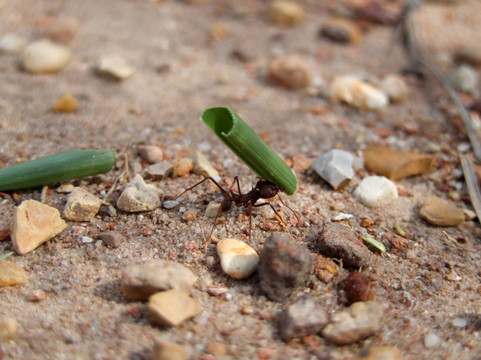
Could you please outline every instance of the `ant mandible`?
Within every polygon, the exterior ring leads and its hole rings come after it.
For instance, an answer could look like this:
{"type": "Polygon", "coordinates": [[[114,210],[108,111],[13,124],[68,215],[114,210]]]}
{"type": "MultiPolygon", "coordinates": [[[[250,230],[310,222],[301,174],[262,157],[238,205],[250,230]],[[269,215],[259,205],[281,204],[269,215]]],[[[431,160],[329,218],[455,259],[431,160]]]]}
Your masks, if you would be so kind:
{"type": "MultiPolygon", "coordinates": [[[[222,211],[227,211],[231,208],[233,203],[237,206],[242,206],[247,209],[249,216],[249,241],[251,238],[251,229],[252,227],[251,212],[252,207],[259,207],[268,205],[282,222],[286,224],[278,212],[269,201],[258,204],[255,203],[260,199],[269,199],[275,197],[279,192],[283,191],[280,187],[270,181],[261,179],[257,181],[256,185],[248,192],[244,194],[241,191],[238,177],[236,176],[229,189],[225,189],[215,180],[211,177],[207,177],[183,191],[178,197],[193,189],[208,180],[212,181],[220,190],[224,194],[224,198],[215,217],[211,231],[208,238],[209,240],[211,238],[216,222],[219,216],[222,211]],[[233,191],[232,188],[234,184],[237,184],[237,192],[233,191]]],[[[299,222],[299,218],[294,210],[284,203],[281,197],[279,195],[279,199],[283,205],[292,211],[298,222],[299,222]]]]}

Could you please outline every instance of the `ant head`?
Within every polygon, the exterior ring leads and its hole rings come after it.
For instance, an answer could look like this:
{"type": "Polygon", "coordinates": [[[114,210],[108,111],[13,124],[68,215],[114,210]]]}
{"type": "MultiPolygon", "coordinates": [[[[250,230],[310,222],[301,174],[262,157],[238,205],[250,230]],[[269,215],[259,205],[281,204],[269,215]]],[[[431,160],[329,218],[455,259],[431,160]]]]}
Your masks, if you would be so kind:
{"type": "Polygon", "coordinates": [[[258,190],[261,198],[266,199],[274,197],[281,190],[278,186],[271,182],[266,180],[259,180],[257,183],[255,188],[258,190]]]}

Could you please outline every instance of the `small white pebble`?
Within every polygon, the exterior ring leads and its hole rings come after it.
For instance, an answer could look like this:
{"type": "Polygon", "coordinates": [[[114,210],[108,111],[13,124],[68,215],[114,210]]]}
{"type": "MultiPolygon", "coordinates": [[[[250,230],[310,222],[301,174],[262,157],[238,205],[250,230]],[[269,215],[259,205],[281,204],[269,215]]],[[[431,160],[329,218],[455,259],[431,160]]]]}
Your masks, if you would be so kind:
{"type": "Polygon", "coordinates": [[[462,318],[454,318],[452,322],[453,326],[460,328],[465,328],[467,325],[467,320],[462,318]]]}
{"type": "Polygon", "coordinates": [[[424,343],[425,347],[430,348],[432,348],[436,346],[440,343],[441,340],[440,339],[437,335],[431,332],[427,334],[426,334],[424,338],[424,343]]]}
{"type": "Polygon", "coordinates": [[[94,240],[92,238],[85,236],[81,236],[81,242],[84,243],[92,243],[94,240]]]}

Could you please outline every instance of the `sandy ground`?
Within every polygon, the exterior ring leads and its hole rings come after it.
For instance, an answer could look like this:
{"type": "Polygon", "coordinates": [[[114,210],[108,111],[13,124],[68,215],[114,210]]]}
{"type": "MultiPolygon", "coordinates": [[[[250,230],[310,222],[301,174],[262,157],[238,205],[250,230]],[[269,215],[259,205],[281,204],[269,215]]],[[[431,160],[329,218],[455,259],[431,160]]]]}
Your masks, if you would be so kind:
{"type": "MultiPolygon", "coordinates": [[[[457,145],[468,141],[447,115],[452,107],[434,82],[409,81],[411,94],[404,104],[390,105],[381,112],[360,112],[304,90],[291,91],[270,85],[264,79],[264,69],[269,60],[283,54],[298,54],[311,66],[315,83],[329,83],[336,75],[355,74],[372,80],[398,71],[408,64],[389,26],[370,26],[358,45],[338,45],[316,37],[320,26],[334,6],[327,1],[304,1],[307,17],[299,26],[283,29],[268,22],[264,15],[267,1],[213,1],[207,4],[189,4],[178,1],[63,1],[5,0],[0,3],[0,35],[15,33],[31,40],[34,20],[49,14],[72,15],[80,20],[79,31],[69,45],[73,55],[71,63],[57,75],[32,75],[20,70],[17,56],[0,56],[0,165],[7,165],[74,148],[126,148],[134,165],[141,163],[132,146],[139,143],[159,144],[172,159],[199,148],[219,169],[223,177],[239,176],[247,191],[256,177],[225,148],[198,118],[206,107],[230,105],[286,159],[300,154],[312,161],[330,148],[339,147],[355,152],[361,147],[356,141],[362,134],[365,145],[383,144],[402,149],[436,153],[439,159],[435,171],[441,172],[446,163],[460,169],[456,156],[457,145]],[[132,77],[120,83],[97,77],[93,70],[99,58],[110,53],[124,56],[136,70],[132,77]],[[72,93],[79,101],[79,110],[72,114],[52,113],[51,106],[64,93],[72,93]],[[223,40],[211,40],[211,27],[222,23],[228,33],[223,40]],[[235,49],[248,55],[253,60],[248,65],[230,56],[235,49]],[[322,116],[307,110],[316,104],[326,109],[322,116]],[[400,122],[417,127],[414,132],[403,131],[400,122]],[[387,138],[378,136],[385,128],[392,132],[387,138]]],[[[365,271],[374,282],[373,292],[384,305],[384,326],[378,335],[349,346],[338,347],[317,336],[305,341],[281,342],[274,317],[284,304],[269,302],[259,290],[257,274],[245,281],[235,281],[221,272],[213,243],[203,247],[202,230],[210,230],[212,221],[201,216],[193,223],[182,222],[180,211],[160,209],[140,215],[119,212],[118,217],[98,216],[87,223],[70,223],[64,232],[28,255],[10,257],[30,273],[26,285],[0,289],[0,315],[16,317],[20,327],[16,339],[1,345],[5,359],[151,359],[153,339],[161,338],[185,344],[197,358],[206,357],[205,346],[214,341],[224,342],[228,351],[217,359],[256,359],[261,349],[274,349],[273,359],[351,359],[362,349],[377,345],[397,346],[407,359],[479,359],[481,352],[480,252],[481,248],[479,222],[471,221],[447,229],[429,225],[418,216],[420,204],[428,193],[446,197],[437,183],[427,176],[404,179],[397,184],[412,195],[402,197],[392,206],[375,210],[364,207],[351,196],[358,177],[343,191],[336,192],[310,171],[299,175],[300,190],[286,201],[299,212],[307,225],[298,228],[288,227],[283,232],[316,254],[318,233],[324,224],[341,211],[355,215],[348,223],[359,231],[361,218],[372,217],[380,239],[398,223],[412,235],[401,249],[391,247],[365,271]],[[201,278],[192,293],[204,310],[200,316],[175,328],[157,327],[148,314],[145,303],[132,301],[121,293],[119,280],[123,268],[153,259],[167,259],[188,265],[201,278]],[[114,249],[95,243],[82,243],[81,236],[94,237],[108,228],[124,234],[123,245],[114,249]],[[209,284],[229,287],[229,296],[212,297],[204,291],[209,284]],[[39,303],[29,302],[29,293],[40,288],[48,297],[39,303]],[[440,338],[439,345],[427,349],[423,338],[432,332],[440,338]],[[459,329],[452,324],[453,318],[467,319],[467,326],[459,329]],[[457,281],[448,280],[452,268],[461,279],[457,281]],[[252,307],[252,313],[241,314],[244,306],[252,307]]],[[[426,4],[417,20],[428,48],[439,54],[449,54],[462,45],[478,46],[480,5],[473,0],[450,5],[443,3],[426,4]]],[[[331,312],[345,309],[339,284],[349,271],[343,268],[331,284],[313,278],[310,288],[305,289],[331,312]]],[[[217,237],[233,236],[247,241],[248,221],[237,221],[241,209],[235,209],[223,217],[216,229],[217,237]]],[[[171,197],[200,179],[195,175],[153,182],[171,197]]],[[[93,193],[102,194],[121,172],[118,168],[95,181],[86,178],[80,184],[93,193]]],[[[199,186],[182,205],[203,212],[205,199],[219,197],[211,190],[199,186]]],[[[0,229],[10,227],[16,202],[6,195],[1,203],[0,229]]],[[[252,245],[258,252],[269,233],[261,229],[263,218],[255,216],[252,245]]],[[[49,192],[45,203],[63,209],[67,195],[49,192]]],[[[465,198],[466,191],[462,175],[446,184],[465,198]]],[[[22,198],[40,198],[40,189],[19,192],[22,198]]],[[[13,249],[10,240],[0,243],[0,255],[13,249]]],[[[472,208],[460,200],[459,207],[472,208]]]]}

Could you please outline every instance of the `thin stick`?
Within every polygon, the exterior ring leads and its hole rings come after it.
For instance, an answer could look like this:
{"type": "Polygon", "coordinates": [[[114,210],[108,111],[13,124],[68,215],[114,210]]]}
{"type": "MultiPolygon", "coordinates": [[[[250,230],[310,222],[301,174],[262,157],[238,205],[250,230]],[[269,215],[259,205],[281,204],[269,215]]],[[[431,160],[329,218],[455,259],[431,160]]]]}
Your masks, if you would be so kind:
{"type": "Polygon", "coordinates": [[[476,173],[475,174],[473,163],[470,158],[466,155],[460,153],[460,158],[467,186],[468,191],[472,204],[477,216],[479,221],[481,221],[481,195],[478,184],[476,173]]]}

